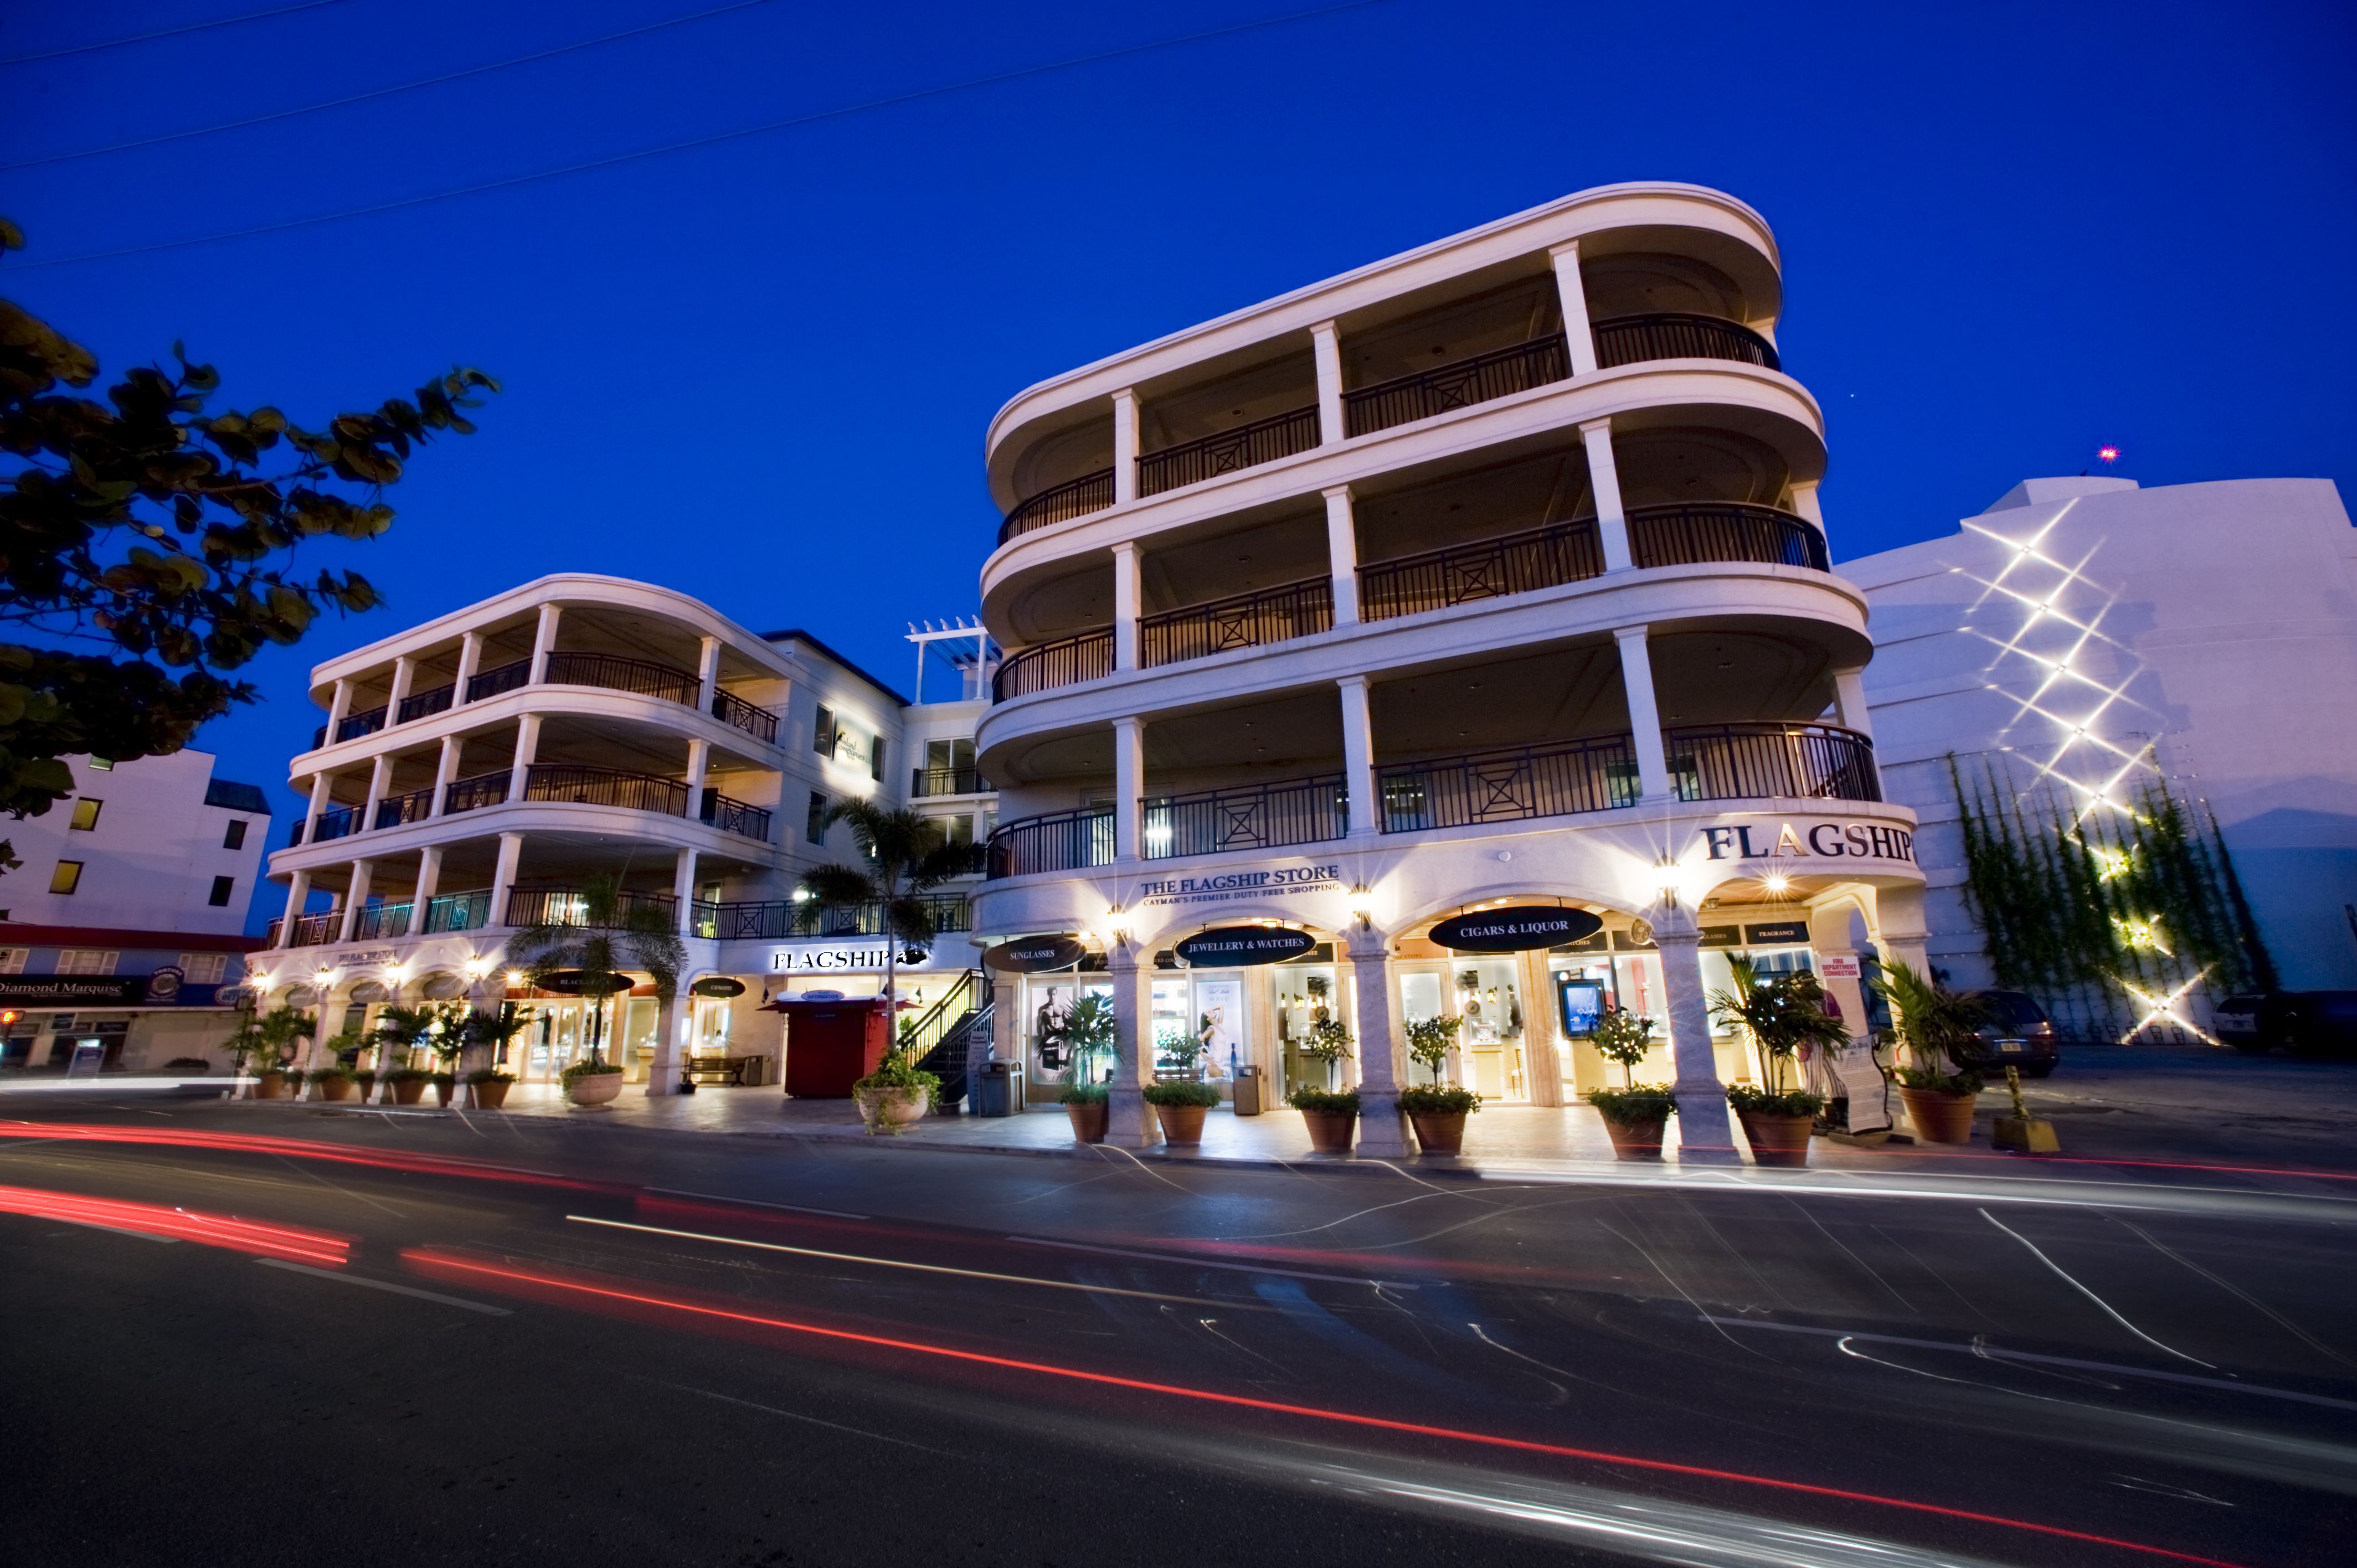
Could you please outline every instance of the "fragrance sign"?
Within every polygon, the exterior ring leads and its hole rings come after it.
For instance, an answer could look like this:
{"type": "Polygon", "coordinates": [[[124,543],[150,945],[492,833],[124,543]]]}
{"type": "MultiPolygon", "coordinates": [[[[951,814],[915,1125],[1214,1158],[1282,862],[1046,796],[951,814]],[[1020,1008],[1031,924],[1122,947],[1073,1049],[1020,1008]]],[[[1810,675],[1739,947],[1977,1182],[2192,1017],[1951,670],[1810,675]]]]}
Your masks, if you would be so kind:
{"type": "Polygon", "coordinates": [[[1189,904],[1283,896],[1331,889],[1341,885],[1339,864],[1254,869],[1147,882],[1141,886],[1141,900],[1150,905],[1189,904]]]}

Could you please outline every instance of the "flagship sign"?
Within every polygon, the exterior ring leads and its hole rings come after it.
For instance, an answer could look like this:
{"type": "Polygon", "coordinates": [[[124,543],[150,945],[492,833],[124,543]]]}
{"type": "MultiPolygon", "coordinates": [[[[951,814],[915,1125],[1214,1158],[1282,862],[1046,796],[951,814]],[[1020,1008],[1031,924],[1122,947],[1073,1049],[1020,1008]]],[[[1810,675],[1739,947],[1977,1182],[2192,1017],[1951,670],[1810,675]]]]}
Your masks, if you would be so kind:
{"type": "Polygon", "coordinates": [[[1548,907],[1510,907],[1459,916],[1439,922],[1431,929],[1431,941],[1458,952],[1497,953],[1551,948],[1583,940],[1602,929],[1599,918],[1583,910],[1548,907]]]}
{"type": "Polygon", "coordinates": [[[1141,901],[1150,905],[1187,904],[1271,897],[1331,889],[1341,884],[1340,865],[1295,865],[1148,881],[1140,889],[1141,901]]]}
{"type": "MultiPolygon", "coordinates": [[[[895,944],[888,939],[873,938],[845,941],[772,950],[770,972],[784,974],[798,974],[882,972],[895,956],[895,944]]],[[[900,967],[923,967],[931,961],[928,950],[914,946],[902,948],[896,953],[900,967]]]]}
{"type": "Polygon", "coordinates": [[[983,956],[985,966],[1003,972],[1022,973],[1046,973],[1070,969],[1078,964],[1087,952],[1083,944],[1071,936],[1052,935],[1010,940],[991,949],[983,956]]]}
{"type": "Polygon", "coordinates": [[[1241,926],[1212,929],[1179,941],[1174,949],[1178,956],[1189,966],[1211,968],[1239,967],[1265,964],[1299,957],[1318,945],[1317,939],[1306,931],[1277,928],[1241,926]]]}
{"type": "Polygon", "coordinates": [[[1842,821],[1786,821],[1780,822],[1772,835],[1765,823],[1743,823],[1703,828],[1700,834],[1709,860],[1792,858],[1803,860],[1874,859],[1915,864],[1912,833],[1896,827],[1842,821]]]}

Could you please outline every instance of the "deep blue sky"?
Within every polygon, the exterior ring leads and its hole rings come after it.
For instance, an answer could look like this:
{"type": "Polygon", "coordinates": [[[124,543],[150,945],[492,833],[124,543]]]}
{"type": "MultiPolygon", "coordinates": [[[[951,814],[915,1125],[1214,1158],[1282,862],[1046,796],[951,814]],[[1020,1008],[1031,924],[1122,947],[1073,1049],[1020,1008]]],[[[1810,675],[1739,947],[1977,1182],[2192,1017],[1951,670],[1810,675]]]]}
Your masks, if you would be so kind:
{"type": "MultiPolygon", "coordinates": [[[[652,159],[356,220],[109,260],[34,263],[387,202],[1306,8],[1273,0],[1158,8],[890,3],[823,8],[778,1],[620,43],[350,108],[131,153],[0,172],[0,205],[33,243],[0,272],[0,287],[97,351],[110,371],[186,342],[225,372],[224,403],[275,403],[300,419],[401,393],[456,361],[504,379],[478,435],[424,454],[397,491],[394,532],[349,553],[392,602],[249,667],[270,700],[205,732],[223,773],[284,789],[285,762],[318,720],[301,694],[310,662],[553,569],[615,572],[685,588],[759,629],[802,624],[897,683],[907,681],[906,620],[968,612],[996,518],[982,483],[981,436],[994,409],[1031,381],[1211,316],[1591,184],[1662,177],[1726,188],[1764,211],[1784,247],[1784,362],[1825,404],[1835,459],[1822,500],[1842,556],[1940,534],[2027,475],[2079,472],[2106,441],[2145,484],[2255,476],[2357,477],[2350,302],[2357,277],[2357,27],[2348,5],[1652,6],[1397,0],[963,91],[652,159]]],[[[0,163],[199,127],[451,71],[717,5],[722,0],[586,0],[538,6],[348,0],[296,15],[0,69],[0,163]]],[[[268,8],[289,0],[165,0],[98,7],[9,7],[0,53],[10,58],[268,8]]]]}

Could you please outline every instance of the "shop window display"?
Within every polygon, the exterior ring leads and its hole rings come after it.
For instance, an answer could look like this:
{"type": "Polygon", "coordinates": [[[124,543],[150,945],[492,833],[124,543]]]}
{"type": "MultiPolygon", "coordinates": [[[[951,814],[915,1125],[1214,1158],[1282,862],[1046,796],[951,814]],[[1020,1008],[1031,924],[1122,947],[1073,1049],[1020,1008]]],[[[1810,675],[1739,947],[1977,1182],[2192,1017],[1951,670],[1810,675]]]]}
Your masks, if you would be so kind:
{"type": "Polygon", "coordinates": [[[1284,1088],[1286,1093],[1297,1088],[1329,1089],[1330,1074],[1326,1063],[1300,1054],[1314,1025],[1331,1019],[1343,1019],[1335,970],[1331,966],[1275,965],[1275,1011],[1284,1088]]]}

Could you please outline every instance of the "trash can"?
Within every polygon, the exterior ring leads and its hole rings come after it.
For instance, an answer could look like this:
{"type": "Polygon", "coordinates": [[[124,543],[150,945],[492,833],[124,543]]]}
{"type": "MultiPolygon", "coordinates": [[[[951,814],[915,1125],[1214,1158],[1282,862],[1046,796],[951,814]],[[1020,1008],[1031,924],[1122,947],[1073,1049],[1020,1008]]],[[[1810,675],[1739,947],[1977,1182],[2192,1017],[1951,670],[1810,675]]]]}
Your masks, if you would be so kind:
{"type": "Polygon", "coordinates": [[[974,1086],[973,1111],[975,1115],[1003,1117],[1019,1114],[1023,1108],[1023,1077],[1020,1063],[993,1060],[985,1064],[974,1086]]]}
{"type": "Polygon", "coordinates": [[[1256,1115],[1265,1111],[1264,1069],[1258,1066],[1245,1066],[1237,1070],[1233,1086],[1233,1112],[1238,1115],[1256,1115]]]}

